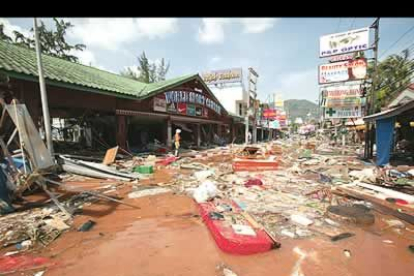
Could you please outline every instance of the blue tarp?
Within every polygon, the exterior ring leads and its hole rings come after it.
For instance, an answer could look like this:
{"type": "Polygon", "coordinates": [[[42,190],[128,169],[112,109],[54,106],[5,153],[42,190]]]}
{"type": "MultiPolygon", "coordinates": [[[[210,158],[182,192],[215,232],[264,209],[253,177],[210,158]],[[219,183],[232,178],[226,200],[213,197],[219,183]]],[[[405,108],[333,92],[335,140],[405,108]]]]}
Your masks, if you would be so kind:
{"type": "Polygon", "coordinates": [[[382,166],[388,164],[390,159],[390,155],[392,144],[393,138],[393,134],[395,122],[395,118],[389,118],[385,119],[376,121],[376,142],[377,154],[376,163],[378,166],[382,166]]]}

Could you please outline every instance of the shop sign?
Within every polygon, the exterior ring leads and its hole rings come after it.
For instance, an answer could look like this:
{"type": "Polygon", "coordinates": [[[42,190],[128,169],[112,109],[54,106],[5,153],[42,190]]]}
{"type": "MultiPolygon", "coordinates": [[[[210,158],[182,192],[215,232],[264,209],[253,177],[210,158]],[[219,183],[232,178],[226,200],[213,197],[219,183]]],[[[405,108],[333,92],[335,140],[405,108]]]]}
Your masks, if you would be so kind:
{"type": "Polygon", "coordinates": [[[197,92],[189,91],[169,91],[164,93],[167,104],[172,102],[177,103],[189,103],[198,104],[202,106],[206,107],[214,111],[218,114],[221,114],[221,106],[216,102],[209,98],[204,95],[197,92]]]}
{"type": "Polygon", "coordinates": [[[350,108],[361,105],[361,98],[359,97],[348,98],[350,97],[346,98],[327,98],[324,106],[329,108],[330,107],[346,107],[350,108]]]}
{"type": "Polygon", "coordinates": [[[326,57],[336,55],[344,54],[357,51],[364,51],[369,49],[369,28],[361,28],[363,29],[358,29],[340,33],[331,34],[320,37],[320,57],[326,57]]]}
{"type": "Polygon", "coordinates": [[[324,99],[331,98],[341,99],[346,98],[350,98],[361,97],[363,91],[361,85],[361,83],[348,83],[348,84],[332,86],[325,86],[320,88],[322,96],[324,99]]]}
{"type": "Polygon", "coordinates": [[[345,61],[354,59],[354,54],[347,54],[343,55],[333,56],[329,59],[329,62],[334,62],[345,61]]]}
{"type": "Polygon", "coordinates": [[[365,79],[367,74],[367,63],[366,59],[360,59],[355,60],[338,62],[319,65],[319,84],[325,84],[337,82],[341,82],[365,79]]]}
{"type": "Polygon", "coordinates": [[[200,107],[196,107],[195,110],[196,117],[197,116],[202,116],[203,110],[204,109],[200,107]]]}
{"type": "Polygon", "coordinates": [[[177,104],[175,103],[168,103],[167,106],[167,111],[170,113],[177,113],[177,104]]]}
{"type": "Polygon", "coordinates": [[[209,71],[201,74],[201,76],[205,83],[209,85],[213,85],[225,83],[229,83],[242,82],[242,69],[240,68],[236,68],[232,69],[221,70],[209,71]]]}
{"type": "Polygon", "coordinates": [[[275,121],[271,121],[269,124],[269,128],[274,129],[280,129],[280,122],[277,120],[273,120],[275,121]]]}
{"type": "Polygon", "coordinates": [[[356,106],[352,108],[325,108],[324,113],[324,118],[327,119],[331,119],[350,118],[358,118],[362,116],[361,107],[362,106],[356,106]]]}
{"type": "Polygon", "coordinates": [[[192,116],[196,116],[196,112],[195,105],[191,104],[187,104],[187,115],[192,116]]]}
{"type": "Polygon", "coordinates": [[[154,97],[153,100],[153,109],[154,111],[165,112],[167,111],[167,105],[166,100],[162,98],[154,97]]]}
{"type": "Polygon", "coordinates": [[[263,112],[263,117],[266,118],[273,118],[277,116],[277,111],[274,109],[265,109],[263,112]]]}
{"type": "Polygon", "coordinates": [[[177,106],[178,113],[181,114],[186,115],[187,113],[187,104],[185,103],[178,103],[177,106]]]}

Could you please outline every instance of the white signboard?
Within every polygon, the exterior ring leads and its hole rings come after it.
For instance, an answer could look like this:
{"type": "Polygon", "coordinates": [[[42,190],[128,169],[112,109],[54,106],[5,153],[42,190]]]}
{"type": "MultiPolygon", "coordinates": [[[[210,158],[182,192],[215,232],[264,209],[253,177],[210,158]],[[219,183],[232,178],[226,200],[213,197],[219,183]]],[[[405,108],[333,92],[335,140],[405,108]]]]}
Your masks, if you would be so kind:
{"type": "Polygon", "coordinates": [[[206,72],[202,73],[201,76],[205,83],[209,85],[221,84],[224,83],[237,83],[237,82],[241,83],[242,81],[242,69],[240,68],[235,68],[233,69],[219,70],[206,72]]]}
{"type": "Polygon", "coordinates": [[[350,118],[357,118],[362,116],[361,107],[362,106],[355,106],[357,107],[349,108],[335,107],[329,108],[325,108],[324,113],[324,118],[327,119],[331,119],[350,118]]]}
{"type": "Polygon", "coordinates": [[[322,95],[323,98],[336,98],[359,97],[363,94],[362,93],[361,83],[357,83],[353,82],[355,83],[343,84],[345,85],[325,86],[320,88],[322,95]]]}
{"type": "Polygon", "coordinates": [[[344,54],[357,51],[363,51],[368,50],[369,46],[369,28],[363,28],[361,29],[353,30],[341,33],[331,34],[320,37],[320,57],[326,57],[336,55],[344,54]]]}
{"type": "Polygon", "coordinates": [[[166,100],[162,98],[154,97],[154,101],[153,106],[154,111],[165,112],[167,111],[167,105],[166,100]]]}
{"type": "Polygon", "coordinates": [[[338,62],[334,63],[323,64],[319,66],[319,84],[326,84],[330,83],[347,81],[360,80],[365,79],[367,74],[367,64],[366,59],[357,59],[355,60],[338,62]]]}

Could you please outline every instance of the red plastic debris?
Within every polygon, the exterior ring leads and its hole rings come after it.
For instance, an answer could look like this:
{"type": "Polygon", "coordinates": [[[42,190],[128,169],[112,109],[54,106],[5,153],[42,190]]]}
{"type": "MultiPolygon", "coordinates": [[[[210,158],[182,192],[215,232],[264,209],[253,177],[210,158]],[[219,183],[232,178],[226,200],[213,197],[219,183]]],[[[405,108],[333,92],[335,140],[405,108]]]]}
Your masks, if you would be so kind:
{"type": "Polygon", "coordinates": [[[253,179],[249,179],[245,184],[244,183],[245,187],[259,186],[262,186],[263,184],[263,183],[260,179],[256,178],[251,178],[253,179]]]}
{"type": "Polygon", "coordinates": [[[160,164],[166,166],[173,162],[175,162],[178,158],[174,156],[169,156],[171,157],[168,157],[162,160],[158,161],[157,160],[157,164],[160,164]]]}
{"type": "Polygon", "coordinates": [[[233,170],[236,171],[262,171],[277,170],[278,166],[278,161],[276,160],[270,160],[272,161],[266,160],[234,160],[233,163],[233,170]]]}
{"type": "MultiPolygon", "coordinates": [[[[274,244],[271,238],[267,235],[265,231],[260,229],[255,229],[256,236],[239,235],[234,232],[230,224],[225,221],[219,220],[213,220],[209,215],[210,212],[217,211],[213,203],[209,202],[210,203],[202,203],[198,204],[200,213],[202,218],[209,230],[219,248],[225,252],[232,254],[247,255],[265,252],[272,250],[274,244]]],[[[237,212],[241,210],[236,204],[232,204],[233,210],[237,212]]]]}
{"type": "Polygon", "coordinates": [[[20,271],[24,270],[35,269],[47,266],[52,265],[50,262],[50,259],[42,257],[37,257],[26,255],[20,255],[18,256],[8,256],[0,257],[0,276],[2,272],[3,273],[15,271],[20,271]]]}

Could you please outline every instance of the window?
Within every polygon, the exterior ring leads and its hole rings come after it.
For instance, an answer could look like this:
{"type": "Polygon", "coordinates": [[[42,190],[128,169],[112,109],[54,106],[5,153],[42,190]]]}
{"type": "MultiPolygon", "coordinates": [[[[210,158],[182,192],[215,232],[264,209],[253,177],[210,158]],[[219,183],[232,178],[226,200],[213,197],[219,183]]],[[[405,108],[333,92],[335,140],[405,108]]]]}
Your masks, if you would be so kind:
{"type": "Polygon", "coordinates": [[[239,103],[239,115],[242,116],[242,103],[239,103]]]}

